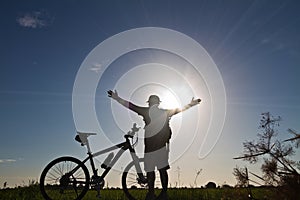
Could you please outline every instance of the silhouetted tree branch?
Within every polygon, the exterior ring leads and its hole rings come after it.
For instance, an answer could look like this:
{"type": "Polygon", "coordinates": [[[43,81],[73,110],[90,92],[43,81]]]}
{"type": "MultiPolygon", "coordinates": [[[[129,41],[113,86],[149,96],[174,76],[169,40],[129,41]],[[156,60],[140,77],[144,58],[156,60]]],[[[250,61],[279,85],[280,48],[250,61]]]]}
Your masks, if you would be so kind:
{"type": "MultiPolygon", "coordinates": [[[[263,163],[261,167],[263,174],[263,178],[266,184],[277,186],[288,186],[288,188],[294,188],[293,192],[300,191],[300,166],[299,162],[292,160],[291,158],[295,153],[294,148],[288,141],[292,142],[296,141],[295,147],[298,148],[299,146],[300,134],[297,134],[295,130],[289,129],[288,131],[296,136],[296,137],[288,139],[283,141],[279,141],[276,137],[278,133],[276,129],[279,125],[280,117],[274,117],[268,112],[262,114],[259,127],[260,132],[256,141],[247,141],[243,143],[244,150],[242,156],[235,158],[236,159],[242,159],[251,163],[252,164],[256,164],[259,158],[263,158],[263,163]]],[[[236,167],[233,174],[235,175],[237,179],[239,184],[243,183],[241,179],[245,178],[243,171],[240,168],[236,167]]]]}

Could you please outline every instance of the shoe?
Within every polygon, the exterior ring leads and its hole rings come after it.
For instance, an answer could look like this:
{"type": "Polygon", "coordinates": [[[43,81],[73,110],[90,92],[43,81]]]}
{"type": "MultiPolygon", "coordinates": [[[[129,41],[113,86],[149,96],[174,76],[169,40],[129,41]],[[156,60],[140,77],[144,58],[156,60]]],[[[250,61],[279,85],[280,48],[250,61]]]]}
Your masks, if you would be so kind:
{"type": "Polygon", "coordinates": [[[158,195],[157,200],[168,200],[169,199],[168,196],[167,192],[161,192],[159,196],[158,195]]]}
{"type": "Polygon", "coordinates": [[[156,195],[154,193],[150,193],[148,192],[146,196],[145,200],[156,200],[156,195]]]}

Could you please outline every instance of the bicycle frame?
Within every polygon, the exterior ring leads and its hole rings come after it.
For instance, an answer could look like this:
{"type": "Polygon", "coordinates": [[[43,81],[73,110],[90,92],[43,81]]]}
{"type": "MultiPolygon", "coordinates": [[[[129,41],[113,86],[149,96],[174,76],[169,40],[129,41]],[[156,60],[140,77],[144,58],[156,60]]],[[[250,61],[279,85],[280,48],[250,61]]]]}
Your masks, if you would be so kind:
{"type": "MultiPolygon", "coordinates": [[[[97,170],[93,158],[112,151],[118,149],[120,149],[109,164],[108,165],[104,171],[100,176],[98,182],[102,182],[111,169],[121,156],[126,150],[129,150],[131,156],[135,166],[138,173],[139,178],[142,178],[143,176],[142,170],[140,165],[138,156],[137,156],[134,148],[131,144],[129,139],[132,136],[128,135],[128,134],[124,136],[126,141],[118,144],[99,151],[95,153],[92,153],[90,147],[89,142],[87,138],[89,135],[93,135],[95,134],[79,133],[79,135],[82,140],[82,145],[86,145],[87,149],[87,152],[88,156],[83,160],[82,159],[82,163],[86,163],[89,159],[93,173],[93,177],[98,177],[97,170]]],[[[80,167],[79,165],[72,170],[72,173],[76,172],[80,167]]]]}
{"type": "Polygon", "coordinates": [[[41,174],[40,181],[40,189],[44,198],[48,200],[56,199],[57,195],[64,198],[71,199],[82,199],[89,189],[95,189],[97,193],[96,197],[100,197],[100,192],[103,188],[105,184],[104,179],[123,154],[124,152],[128,150],[131,156],[130,162],[123,171],[122,178],[122,185],[125,195],[130,199],[135,199],[134,195],[135,193],[134,187],[138,188],[146,189],[148,181],[147,178],[146,173],[142,171],[141,166],[143,167],[144,159],[138,157],[134,148],[133,138],[140,128],[139,129],[134,122],[130,132],[124,135],[125,141],[101,150],[95,153],[92,153],[88,139],[89,135],[97,135],[94,133],[84,133],[78,132],[75,138],[76,141],[80,142],[82,146],[86,146],[87,150],[87,157],[81,160],[71,156],[65,156],[57,158],[50,162],[44,169],[41,174]],[[101,155],[114,151],[116,155],[112,157],[111,152],[101,165],[102,170],[100,176],[98,176],[98,170],[95,165],[94,158],[101,155]],[[89,161],[90,167],[86,166],[89,161]]]}

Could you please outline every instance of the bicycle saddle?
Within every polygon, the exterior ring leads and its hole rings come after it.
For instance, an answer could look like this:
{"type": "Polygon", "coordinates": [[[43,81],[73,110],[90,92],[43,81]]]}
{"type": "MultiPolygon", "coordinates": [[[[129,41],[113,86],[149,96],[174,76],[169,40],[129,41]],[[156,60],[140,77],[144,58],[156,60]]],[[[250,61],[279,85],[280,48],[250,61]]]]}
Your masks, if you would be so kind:
{"type": "Polygon", "coordinates": [[[77,132],[77,134],[75,138],[76,141],[80,143],[81,143],[82,147],[83,146],[87,144],[87,138],[91,135],[96,135],[96,133],[91,133],[77,132]]]}

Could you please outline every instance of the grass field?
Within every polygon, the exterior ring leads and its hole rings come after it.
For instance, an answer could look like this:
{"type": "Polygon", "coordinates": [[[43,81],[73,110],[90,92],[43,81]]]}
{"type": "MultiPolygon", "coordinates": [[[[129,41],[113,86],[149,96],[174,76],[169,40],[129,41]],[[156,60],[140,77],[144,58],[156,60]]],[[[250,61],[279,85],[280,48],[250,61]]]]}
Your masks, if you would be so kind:
{"type": "MultiPolygon", "coordinates": [[[[214,189],[190,188],[174,188],[169,190],[169,199],[172,200],[244,200],[248,199],[248,190],[245,188],[218,188],[214,189]]],[[[4,189],[0,190],[0,200],[41,200],[43,199],[40,193],[38,185],[32,185],[32,186],[16,188],[14,189],[4,189]]],[[[253,188],[251,189],[254,199],[264,200],[269,199],[271,200],[276,199],[282,199],[282,197],[279,197],[275,191],[275,188],[253,188]]],[[[105,189],[101,191],[101,200],[126,200],[126,197],[121,189],[105,189]]],[[[96,200],[96,191],[90,190],[83,199],[87,200],[96,200]]]]}

